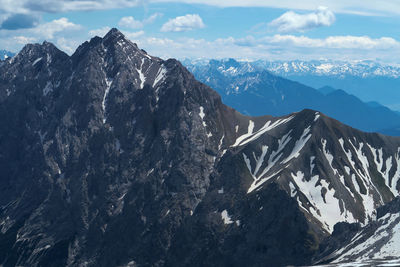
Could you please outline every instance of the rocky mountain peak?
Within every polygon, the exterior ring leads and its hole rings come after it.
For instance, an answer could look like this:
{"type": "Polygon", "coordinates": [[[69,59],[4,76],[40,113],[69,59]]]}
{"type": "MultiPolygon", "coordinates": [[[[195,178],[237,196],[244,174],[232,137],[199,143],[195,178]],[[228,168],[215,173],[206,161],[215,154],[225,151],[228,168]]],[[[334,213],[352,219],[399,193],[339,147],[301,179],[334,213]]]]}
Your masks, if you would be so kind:
{"type": "Polygon", "coordinates": [[[261,266],[267,262],[275,266],[308,263],[320,240],[329,234],[338,221],[368,222],[376,207],[398,195],[400,164],[400,140],[375,134],[366,134],[341,124],[316,111],[306,110],[281,117],[264,116],[254,117],[245,116],[224,105],[216,92],[198,81],[175,59],[164,60],[150,56],[127,39],[114,28],[104,38],[96,37],[81,45],[71,57],[57,53],[48,59],[45,55],[52,44],[30,45],[5,67],[0,66],[0,248],[0,266],[164,266],[261,266]]]}
{"type": "Polygon", "coordinates": [[[109,30],[109,31],[104,37],[105,40],[114,39],[125,39],[125,35],[120,31],[116,28],[113,28],[109,30]]]}
{"type": "Polygon", "coordinates": [[[19,62],[19,64],[25,64],[31,61],[31,65],[34,66],[39,63],[42,64],[44,61],[46,64],[50,64],[53,58],[59,60],[65,60],[69,56],[57,48],[54,44],[49,42],[45,41],[41,44],[29,44],[25,45],[19,53],[8,61],[13,62],[19,62]]]}

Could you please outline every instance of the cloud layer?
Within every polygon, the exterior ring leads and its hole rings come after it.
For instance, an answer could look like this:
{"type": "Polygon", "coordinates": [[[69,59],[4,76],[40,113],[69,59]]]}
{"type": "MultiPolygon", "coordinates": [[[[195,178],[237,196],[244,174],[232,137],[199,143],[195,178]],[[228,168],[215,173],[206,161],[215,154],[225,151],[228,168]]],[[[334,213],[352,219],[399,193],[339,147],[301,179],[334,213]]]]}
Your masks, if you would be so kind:
{"type": "Polygon", "coordinates": [[[18,0],[14,1],[6,0],[0,0],[0,12],[9,13],[25,13],[34,12],[55,13],[73,11],[84,11],[103,10],[115,8],[133,7],[148,1],[146,0],[56,0],[34,0],[36,1],[28,0],[18,0]]]}
{"type": "Polygon", "coordinates": [[[184,16],[179,16],[173,19],[171,19],[162,26],[161,31],[164,32],[179,32],[188,31],[196,29],[204,28],[205,26],[201,18],[198,14],[188,14],[184,16]]]}
{"type": "Polygon", "coordinates": [[[286,0],[228,0],[224,1],[216,0],[177,0],[173,1],[169,0],[148,0],[153,3],[160,2],[176,2],[194,4],[203,4],[222,7],[265,7],[298,10],[305,10],[312,11],[318,6],[329,6],[332,11],[336,13],[343,13],[363,15],[369,16],[394,14],[395,15],[400,15],[400,1],[394,0],[379,0],[378,2],[375,0],[334,0],[336,1],[328,0],[304,0],[300,1],[286,0]]]}
{"type": "Polygon", "coordinates": [[[259,38],[249,36],[245,38],[221,38],[210,41],[202,39],[186,38],[180,38],[176,40],[168,38],[159,38],[143,36],[136,41],[139,46],[143,48],[151,54],[165,58],[173,57],[181,59],[186,58],[234,58],[254,60],[260,59],[279,60],[292,60],[296,59],[305,60],[321,59],[346,60],[378,60],[382,62],[393,63],[398,62],[400,56],[400,42],[392,38],[387,37],[377,38],[373,38],[366,36],[332,36],[325,38],[311,38],[303,36],[285,35],[278,34],[259,38]]]}
{"type": "Polygon", "coordinates": [[[292,11],[287,12],[282,15],[276,19],[269,23],[269,26],[275,29],[280,32],[302,32],[316,28],[324,26],[329,26],[333,24],[335,20],[335,14],[326,7],[319,7],[316,11],[311,13],[305,14],[298,14],[292,11]]]}
{"type": "Polygon", "coordinates": [[[314,10],[317,6],[322,5],[329,6],[332,11],[336,13],[348,13],[364,15],[375,15],[400,14],[400,2],[395,0],[380,0],[378,5],[376,0],[304,0],[300,1],[286,0],[228,0],[224,1],[216,0],[128,0],[37,0],[19,0],[15,1],[5,0],[0,0],[0,13],[17,13],[40,12],[49,12],[54,13],[58,12],[102,10],[116,8],[134,7],[142,4],[155,3],[172,3],[205,4],[205,5],[225,7],[265,7],[302,10],[314,10]]]}

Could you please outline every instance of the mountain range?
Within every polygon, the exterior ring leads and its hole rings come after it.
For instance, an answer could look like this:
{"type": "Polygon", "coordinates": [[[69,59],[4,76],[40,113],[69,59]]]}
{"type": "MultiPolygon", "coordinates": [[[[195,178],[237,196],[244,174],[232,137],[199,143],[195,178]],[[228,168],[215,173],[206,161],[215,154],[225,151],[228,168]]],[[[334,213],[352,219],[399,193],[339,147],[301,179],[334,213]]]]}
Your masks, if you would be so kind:
{"type": "MultiPolygon", "coordinates": [[[[230,66],[223,70],[229,73],[244,74],[250,72],[258,72],[266,70],[273,74],[293,80],[314,88],[318,88],[326,86],[344,90],[348,93],[356,96],[365,102],[376,101],[395,110],[400,110],[400,94],[398,89],[400,86],[400,66],[394,65],[386,65],[371,61],[342,61],[324,60],[302,61],[298,60],[288,61],[278,61],[258,60],[253,62],[247,61],[236,61],[235,66],[230,66]]],[[[213,60],[184,60],[184,65],[190,66],[195,65],[199,67],[203,67],[210,64],[213,64],[213,60]]],[[[236,60],[230,59],[217,60],[221,66],[236,60]]]]}
{"type": "MultiPolygon", "coordinates": [[[[26,45],[17,55],[0,63],[0,265],[11,266],[272,266],[305,265],[338,259],[331,256],[344,242],[334,240],[341,230],[360,231],[378,223],[383,228],[390,219],[390,227],[399,227],[397,219],[392,220],[383,212],[395,212],[394,204],[400,188],[400,138],[359,131],[316,111],[308,109],[278,117],[268,115],[253,117],[244,115],[225,105],[214,90],[200,82],[176,59],[165,60],[149,55],[114,28],[102,38],[96,37],[78,47],[71,57],[49,43],[26,45]]],[[[389,251],[385,258],[398,257],[397,251],[389,251]]],[[[343,262],[354,260],[343,255],[343,262]]],[[[356,241],[348,245],[356,248],[356,241]]]]}
{"type": "Polygon", "coordinates": [[[186,65],[196,78],[213,88],[221,95],[224,102],[245,114],[255,116],[266,114],[280,116],[301,110],[306,108],[318,110],[353,127],[370,132],[378,132],[391,135],[400,135],[400,114],[381,105],[365,103],[353,95],[349,94],[342,90],[338,90],[330,87],[323,87],[320,91],[297,82],[286,79],[275,75],[250,62],[241,62],[231,59],[229,60],[211,60],[207,64],[185,61],[186,65]]]}
{"type": "Polygon", "coordinates": [[[0,50],[0,60],[4,60],[10,57],[13,57],[15,54],[11,52],[4,50],[0,50]]]}

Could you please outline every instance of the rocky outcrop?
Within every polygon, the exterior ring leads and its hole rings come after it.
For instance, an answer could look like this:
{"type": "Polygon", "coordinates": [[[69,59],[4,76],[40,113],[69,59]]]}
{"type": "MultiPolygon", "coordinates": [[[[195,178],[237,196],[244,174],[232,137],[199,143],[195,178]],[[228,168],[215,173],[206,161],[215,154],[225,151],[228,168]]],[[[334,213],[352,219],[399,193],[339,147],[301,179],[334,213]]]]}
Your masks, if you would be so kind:
{"type": "Polygon", "coordinates": [[[374,217],[375,208],[391,200],[398,192],[399,150],[400,140],[376,134],[366,134],[346,126],[315,111],[307,110],[282,117],[247,117],[224,105],[216,92],[196,80],[177,60],[163,60],[149,55],[123,36],[118,30],[113,29],[103,38],[96,37],[80,46],[72,56],[68,56],[49,43],[28,45],[14,57],[3,62],[0,72],[0,264],[7,266],[111,266],[264,265],[268,262],[271,266],[309,264],[321,241],[331,233],[335,224],[340,221],[366,223],[374,217]]]}

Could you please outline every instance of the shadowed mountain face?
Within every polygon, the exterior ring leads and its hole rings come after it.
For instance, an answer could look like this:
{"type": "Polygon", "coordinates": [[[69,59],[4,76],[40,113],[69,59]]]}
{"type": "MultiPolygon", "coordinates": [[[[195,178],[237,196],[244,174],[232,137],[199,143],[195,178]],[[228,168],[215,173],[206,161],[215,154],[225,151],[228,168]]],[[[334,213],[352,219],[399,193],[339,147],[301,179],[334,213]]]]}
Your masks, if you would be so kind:
{"type": "MultiPolygon", "coordinates": [[[[185,61],[186,65],[196,78],[213,88],[221,95],[224,103],[247,115],[257,116],[265,114],[280,116],[307,108],[317,110],[346,124],[361,130],[369,132],[379,132],[384,134],[399,135],[400,117],[397,113],[381,105],[370,105],[363,102],[358,98],[343,91],[325,87],[320,91],[300,83],[279,77],[267,70],[268,66],[261,66],[256,62],[238,62],[231,59],[226,61],[210,60],[208,64],[185,61]]],[[[341,88],[348,89],[343,84],[341,88]]],[[[349,86],[353,85],[349,82],[349,86]]]]}
{"type": "Polygon", "coordinates": [[[333,230],[334,224],[341,221],[366,223],[376,216],[375,209],[398,195],[400,171],[400,139],[364,133],[344,125],[315,111],[306,110],[283,117],[247,117],[222,104],[219,96],[213,90],[199,82],[176,60],[162,60],[149,55],[123,36],[118,30],[113,29],[103,38],[96,37],[85,43],[70,57],[49,43],[28,45],[17,55],[0,65],[0,263],[4,266],[198,266],[244,265],[265,266],[266,262],[274,266],[310,263],[319,245],[333,230]]]}

